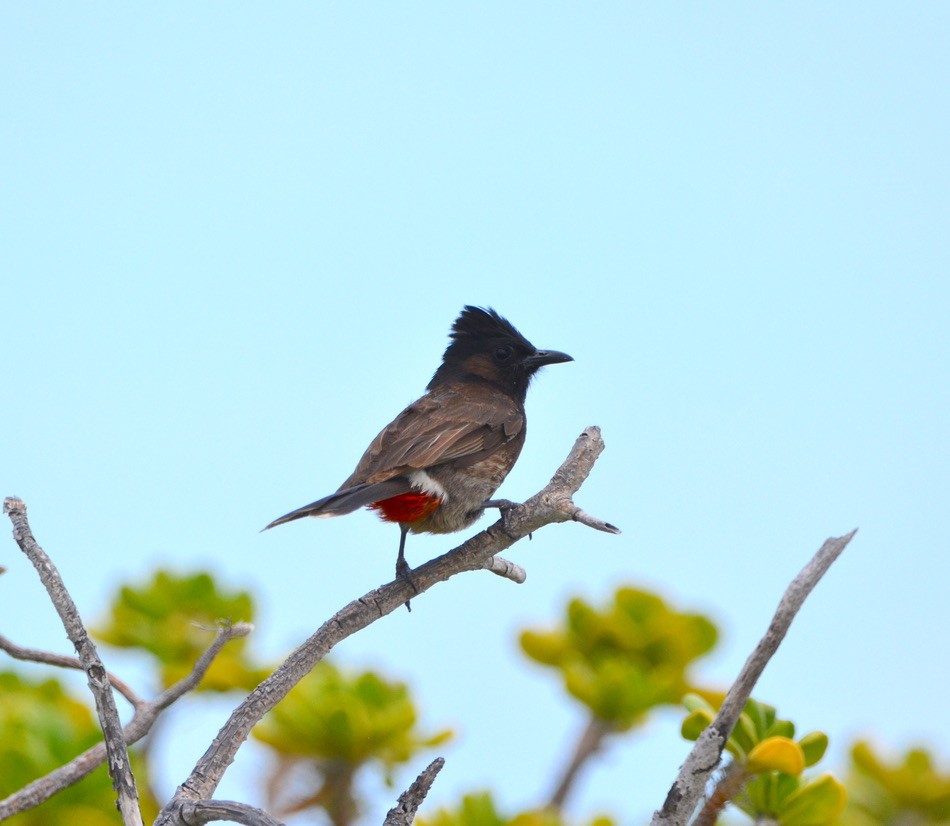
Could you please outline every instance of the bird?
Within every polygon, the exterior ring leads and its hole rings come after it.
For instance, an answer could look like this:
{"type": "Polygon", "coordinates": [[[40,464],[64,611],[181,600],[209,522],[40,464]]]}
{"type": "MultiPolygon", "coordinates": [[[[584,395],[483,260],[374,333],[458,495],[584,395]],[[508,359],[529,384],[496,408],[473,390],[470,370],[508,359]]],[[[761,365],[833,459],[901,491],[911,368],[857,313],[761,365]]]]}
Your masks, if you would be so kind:
{"type": "Polygon", "coordinates": [[[396,523],[401,530],[395,571],[398,579],[407,579],[412,571],[404,556],[407,533],[445,534],[463,530],[478,520],[487,507],[510,507],[511,502],[490,499],[520,456],[526,435],[525,397],[531,380],[542,366],[573,361],[572,357],[560,351],[537,349],[508,321],[492,309],[466,305],[451,326],[448,345],[424,395],[410,404],[374,438],[352,473],[335,492],[271,521],[263,531],[305,517],[332,517],[350,513],[365,506],[377,512],[383,521],[396,523]]]}

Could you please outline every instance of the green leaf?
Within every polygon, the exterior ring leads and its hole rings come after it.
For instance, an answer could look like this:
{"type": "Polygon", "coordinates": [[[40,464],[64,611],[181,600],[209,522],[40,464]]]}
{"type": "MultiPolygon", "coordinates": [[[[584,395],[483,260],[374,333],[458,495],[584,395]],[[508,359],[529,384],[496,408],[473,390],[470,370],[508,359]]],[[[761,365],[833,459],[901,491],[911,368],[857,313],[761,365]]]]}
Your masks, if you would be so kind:
{"type": "Polygon", "coordinates": [[[814,731],[805,735],[798,741],[804,755],[806,767],[811,767],[820,761],[824,755],[829,744],[829,738],[824,732],[818,731],[814,731]]]}
{"type": "Polygon", "coordinates": [[[755,725],[748,715],[743,711],[739,717],[733,730],[730,736],[730,740],[740,747],[744,753],[748,754],[755,745],[758,739],[755,725]]]}
{"type": "Polygon", "coordinates": [[[683,721],[681,728],[681,733],[684,738],[691,741],[695,741],[713,720],[713,716],[707,711],[703,709],[697,709],[689,714],[683,721]]]}
{"type": "Polygon", "coordinates": [[[763,739],[771,733],[773,728],[779,723],[775,707],[752,698],[747,701],[743,711],[752,719],[755,725],[756,735],[756,741],[763,739]]]}
{"type": "Polygon", "coordinates": [[[695,693],[687,693],[683,699],[683,704],[689,712],[700,710],[707,711],[711,720],[715,715],[715,708],[705,699],[701,696],[695,693]]]}
{"type": "Polygon", "coordinates": [[[778,736],[790,739],[794,739],[795,735],[795,726],[790,720],[776,719],[765,733],[765,737],[778,736]]]}
{"type": "Polygon", "coordinates": [[[835,823],[845,806],[847,799],[847,793],[844,786],[830,774],[826,774],[801,787],[787,798],[778,819],[781,826],[822,826],[835,823]]]}

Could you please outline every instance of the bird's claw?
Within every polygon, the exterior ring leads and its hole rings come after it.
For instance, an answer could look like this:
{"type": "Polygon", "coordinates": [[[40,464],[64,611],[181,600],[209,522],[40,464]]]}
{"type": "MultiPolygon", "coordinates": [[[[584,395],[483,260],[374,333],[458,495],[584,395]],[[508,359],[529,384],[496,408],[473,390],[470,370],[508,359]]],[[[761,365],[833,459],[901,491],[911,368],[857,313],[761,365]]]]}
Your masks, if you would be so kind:
{"type": "Polygon", "coordinates": [[[482,505],[483,509],[495,508],[501,511],[506,511],[520,506],[520,504],[507,499],[491,499],[486,501],[482,505]]]}
{"type": "Polygon", "coordinates": [[[521,506],[521,504],[507,499],[492,499],[486,501],[483,505],[483,509],[494,508],[499,510],[500,516],[502,523],[503,529],[508,530],[508,522],[510,514],[512,510],[521,506]]]}
{"type": "MultiPolygon", "coordinates": [[[[412,587],[415,592],[416,589],[411,576],[412,569],[404,557],[398,557],[396,563],[396,581],[406,582],[412,587]]],[[[409,599],[405,604],[407,610],[411,612],[411,607],[409,599]]]]}

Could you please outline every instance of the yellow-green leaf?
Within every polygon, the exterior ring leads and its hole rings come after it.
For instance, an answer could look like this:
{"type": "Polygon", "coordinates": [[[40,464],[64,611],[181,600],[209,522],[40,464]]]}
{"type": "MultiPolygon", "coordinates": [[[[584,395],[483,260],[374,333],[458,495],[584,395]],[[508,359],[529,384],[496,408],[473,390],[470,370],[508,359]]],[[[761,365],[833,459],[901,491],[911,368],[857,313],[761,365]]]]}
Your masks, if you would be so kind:
{"type": "Polygon", "coordinates": [[[818,731],[813,731],[802,737],[798,742],[804,754],[806,767],[812,766],[819,762],[826,752],[829,742],[829,738],[824,732],[818,731]]]}
{"type": "Polygon", "coordinates": [[[708,711],[711,720],[715,712],[714,707],[704,698],[698,694],[692,692],[687,694],[683,698],[683,704],[689,712],[700,710],[708,711]]]}
{"type": "Polygon", "coordinates": [[[689,714],[683,721],[681,728],[681,732],[684,739],[695,741],[706,727],[712,722],[713,717],[706,709],[697,709],[689,714]]]}
{"type": "Polygon", "coordinates": [[[844,786],[830,774],[826,774],[800,788],[787,798],[778,819],[781,826],[824,826],[835,823],[845,806],[847,799],[847,793],[844,786]]]}
{"type": "Polygon", "coordinates": [[[730,740],[740,747],[744,753],[749,753],[757,743],[759,739],[754,722],[744,710],[740,715],[730,736],[730,740]]]}
{"type": "Polygon", "coordinates": [[[537,632],[528,630],[523,632],[520,637],[520,642],[522,649],[528,657],[542,664],[551,666],[558,665],[566,648],[562,637],[556,633],[537,632]]]}
{"type": "Polygon", "coordinates": [[[805,758],[801,747],[794,741],[784,737],[769,737],[756,745],[749,753],[746,764],[747,771],[757,773],[776,771],[795,776],[801,774],[805,766],[805,758]]]}

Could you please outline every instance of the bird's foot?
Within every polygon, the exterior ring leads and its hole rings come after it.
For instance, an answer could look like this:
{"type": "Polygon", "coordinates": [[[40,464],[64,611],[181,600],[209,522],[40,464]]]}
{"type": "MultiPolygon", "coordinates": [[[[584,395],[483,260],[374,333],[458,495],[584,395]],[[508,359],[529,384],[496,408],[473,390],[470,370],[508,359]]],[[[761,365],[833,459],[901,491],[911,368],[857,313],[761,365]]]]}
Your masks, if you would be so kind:
{"type": "MultiPolygon", "coordinates": [[[[514,502],[507,499],[491,499],[483,503],[482,508],[484,509],[495,508],[499,510],[503,528],[508,531],[508,522],[511,511],[516,508],[521,507],[521,503],[514,502]]],[[[528,536],[529,540],[533,537],[529,532],[528,536]]]]}
{"type": "Polygon", "coordinates": [[[507,499],[491,499],[485,501],[482,505],[483,510],[493,508],[498,509],[503,513],[520,506],[520,504],[507,499]]]}
{"type": "MultiPolygon", "coordinates": [[[[396,560],[396,580],[406,582],[416,591],[415,584],[411,577],[412,570],[405,558],[401,556],[396,560]]],[[[411,612],[411,606],[408,599],[405,603],[407,610],[411,612]]]]}

